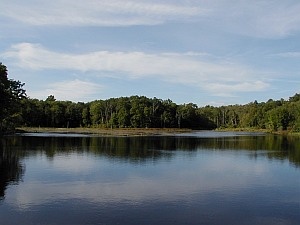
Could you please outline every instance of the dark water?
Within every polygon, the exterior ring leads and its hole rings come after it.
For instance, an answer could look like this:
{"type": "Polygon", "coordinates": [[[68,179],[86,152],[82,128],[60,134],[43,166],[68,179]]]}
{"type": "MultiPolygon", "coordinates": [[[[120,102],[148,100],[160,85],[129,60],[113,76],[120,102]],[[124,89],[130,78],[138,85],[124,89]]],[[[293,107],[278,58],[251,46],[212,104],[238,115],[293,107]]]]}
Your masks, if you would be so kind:
{"type": "Polygon", "coordinates": [[[246,133],[196,132],[198,133],[161,137],[92,137],[81,135],[43,135],[9,136],[0,139],[0,224],[113,224],[223,224],[240,225],[251,224],[300,224],[300,138],[246,133]]]}

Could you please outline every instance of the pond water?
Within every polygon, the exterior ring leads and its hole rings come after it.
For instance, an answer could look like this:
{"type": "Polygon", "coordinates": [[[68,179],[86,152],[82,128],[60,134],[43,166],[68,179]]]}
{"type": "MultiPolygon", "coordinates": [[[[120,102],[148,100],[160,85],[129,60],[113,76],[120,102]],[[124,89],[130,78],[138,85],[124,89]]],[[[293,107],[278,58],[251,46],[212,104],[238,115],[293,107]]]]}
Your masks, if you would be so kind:
{"type": "Polygon", "coordinates": [[[300,138],[255,133],[229,132],[195,132],[171,136],[105,137],[77,135],[27,134],[1,137],[0,145],[0,223],[5,225],[14,224],[108,224],[152,224],[229,224],[233,225],[254,224],[300,224],[300,138]]]}

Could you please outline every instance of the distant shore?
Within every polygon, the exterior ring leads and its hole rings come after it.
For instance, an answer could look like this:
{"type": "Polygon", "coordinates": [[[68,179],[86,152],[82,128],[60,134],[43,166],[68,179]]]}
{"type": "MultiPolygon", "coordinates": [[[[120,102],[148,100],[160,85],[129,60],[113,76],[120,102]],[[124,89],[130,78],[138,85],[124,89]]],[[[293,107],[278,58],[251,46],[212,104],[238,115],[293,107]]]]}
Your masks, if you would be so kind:
{"type": "MultiPolygon", "coordinates": [[[[87,134],[103,136],[145,136],[168,135],[172,135],[182,133],[186,133],[193,132],[193,129],[166,128],[112,128],[114,129],[108,128],[60,128],[38,127],[21,127],[16,129],[16,133],[46,133],[69,134],[87,134]]],[[[274,134],[283,135],[287,135],[300,136],[300,133],[285,131],[273,131],[266,129],[242,128],[221,128],[214,130],[221,132],[254,132],[274,134]]]]}
{"type": "Polygon", "coordinates": [[[217,131],[226,132],[226,131],[239,132],[257,132],[273,134],[284,135],[289,135],[300,136],[300,132],[292,132],[288,130],[277,131],[273,131],[269,129],[247,128],[219,128],[215,130],[217,131]]]}
{"type": "Polygon", "coordinates": [[[175,135],[173,134],[192,132],[192,130],[190,129],[167,128],[112,128],[114,129],[106,128],[56,128],[34,127],[21,127],[16,130],[16,131],[20,133],[52,133],[69,134],[67,133],[74,134],[91,134],[103,136],[142,136],[165,135],[175,135]]]}

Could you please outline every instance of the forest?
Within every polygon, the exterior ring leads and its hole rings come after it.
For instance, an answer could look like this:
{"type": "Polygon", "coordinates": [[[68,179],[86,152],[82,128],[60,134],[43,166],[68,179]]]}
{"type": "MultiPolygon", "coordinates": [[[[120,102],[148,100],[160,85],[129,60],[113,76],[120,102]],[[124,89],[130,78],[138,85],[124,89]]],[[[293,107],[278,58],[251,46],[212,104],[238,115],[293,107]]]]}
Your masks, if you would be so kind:
{"type": "Polygon", "coordinates": [[[33,127],[52,127],[63,128],[84,127],[107,128],[188,128],[195,129],[238,128],[265,129],[271,131],[283,131],[300,132],[300,94],[297,93],[288,99],[275,100],[271,99],[265,102],[260,102],[254,101],[244,105],[232,105],[216,107],[212,106],[198,107],[195,103],[180,104],[176,104],[169,99],[165,100],[143,96],[136,96],[113,98],[102,100],[100,99],[85,103],[81,102],[62,101],[56,100],[54,95],[48,96],[46,100],[33,99],[26,96],[26,91],[23,89],[24,83],[10,79],[9,80],[6,66],[0,63],[0,99],[1,103],[0,114],[0,131],[4,132],[12,130],[16,127],[24,126],[33,127]]]}

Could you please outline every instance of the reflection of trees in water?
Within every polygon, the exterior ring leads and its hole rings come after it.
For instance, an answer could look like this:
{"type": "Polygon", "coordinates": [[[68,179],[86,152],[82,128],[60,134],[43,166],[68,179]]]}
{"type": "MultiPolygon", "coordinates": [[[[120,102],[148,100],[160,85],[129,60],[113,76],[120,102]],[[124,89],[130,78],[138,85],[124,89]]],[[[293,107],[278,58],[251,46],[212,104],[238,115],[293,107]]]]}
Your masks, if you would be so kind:
{"type": "Polygon", "coordinates": [[[0,140],[0,199],[4,198],[5,191],[8,185],[16,183],[21,179],[24,173],[24,166],[19,162],[23,157],[28,156],[40,155],[44,154],[50,159],[59,154],[67,155],[76,152],[76,154],[90,153],[99,156],[106,157],[110,160],[115,160],[136,163],[153,162],[161,159],[170,160],[175,155],[173,151],[179,150],[194,153],[203,150],[221,151],[226,150],[244,150],[251,151],[250,158],[265,157],[276,160],[288,160],[295,166],[300,166],[300,137],[294,137],[274,135],[267,135],[265,136],[241,136],[229,137],[207,138],[183,137],[176,137],[170,136],[162,137],[158,136],[148,137],[47,137],[17,136],[5,137],[0,140]]]}
{"type": "Polygon", "coordinates": [[[21,165],[18,153],[18,151],[16,151],[12,148],[10,147],[14,144],[10,142],[12,140],[6,139],[2,139],[4,140],[0,140],[0,200],[4,198],[6,189],[9,184],[13,184],[18,183],[18,182],[22,177],[24,173],[24,167],[21,165]]]}
{"type": "Polygon", "coordinates": [[[122,160],[134,163],[140,163],[148,161],[155,161],[163,158],[168,160],[174,156],[173,151],[178,150],[190,152],[203,149],[216,150],[248,150],[253,151],[253,157],[257,153],[261,155],[259,150],[264,150],[265,157],[280,160],[287,159],[295,165],[300,166],[300,137],[289,137],[277,135],[263,135],[261,136],[240,136],[228,137],[206,138],[188,137],[158,136],[148,137],[144,136],[132,137],[39,137],[29,136],[9,137],[15,139],[18,146],[23,150],[23,154],[27,154],[31,155],[44,153],[49,158],[53,157],[57,154],[68,154],[73,152],[80,153],[89,152],[96,155],[107,157],[112,160],[122,160]]]}
{"type": "Polygon", "coordinates": [[[264,156],[270,159],[281,160],[287,159],[296,166],[300,166],[300,137],[291,136],[275,135],[263,135],[261,136],[238,136],[232,137],[207,139],[206,141],[204,138],[199,148],[207,149],[230,150],[244,150],[253,151],[252,157],[256,158],[258,156],[264,156]],[[259,152],[263,150],[263,154],[259,152]]]}

